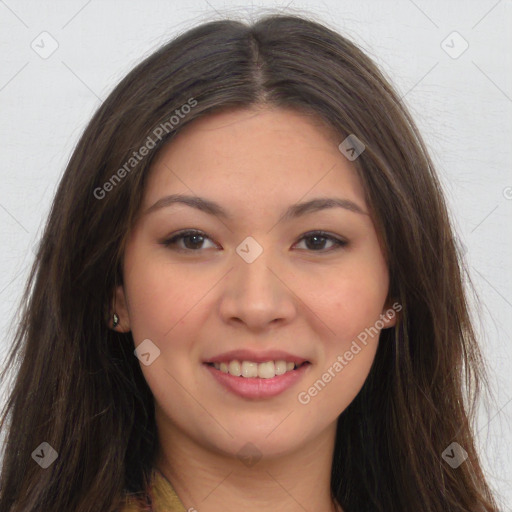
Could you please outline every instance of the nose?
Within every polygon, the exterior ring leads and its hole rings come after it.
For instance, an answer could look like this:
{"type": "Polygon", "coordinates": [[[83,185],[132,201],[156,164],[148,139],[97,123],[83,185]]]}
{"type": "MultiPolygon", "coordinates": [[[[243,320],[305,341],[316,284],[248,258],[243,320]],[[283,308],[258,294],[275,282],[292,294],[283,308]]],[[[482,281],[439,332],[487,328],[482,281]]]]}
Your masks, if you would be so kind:
{"type": "Polygon", "coordinates": [[[250,263],[243,260],[238,254],[234,254],[234,266],[225,279],[222,292],[220,307],[220,313],[225,323],[242,323],[252,331],[262,331],[273,325],[290,323],[296,314],[298,298],[293,291],[290,273],[283,270],[283,265],[278,265],[277,258],[272,258],[271,251],[266,250],[254,261],[250,263]]]}

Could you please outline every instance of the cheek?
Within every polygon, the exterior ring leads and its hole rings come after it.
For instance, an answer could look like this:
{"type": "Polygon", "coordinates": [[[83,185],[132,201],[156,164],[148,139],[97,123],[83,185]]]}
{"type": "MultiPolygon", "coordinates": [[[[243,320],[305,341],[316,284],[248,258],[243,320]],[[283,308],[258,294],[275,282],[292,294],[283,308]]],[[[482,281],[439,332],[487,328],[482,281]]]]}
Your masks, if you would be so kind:
{"type": "Polygon", "coordinates": [[[129,309],[131,329],[135,340],[153,337],[162,342],[172,334],[173,338],[181,323],[185,323],[187,317],[201,301],[205,294],[214,284],[204,272],[198,271],[191,272],[185,265],[177,266],[164,257],[145,257],[143,252],[126,257],[126,267],[129,272],[125,281],[125,285],[129,299],[129,309]]]}
{"type": "Polygon", "coordinates": [[[380,330],[374,326],[379,318],[383,302],[382,293],[369,293],[367,288],[362,290],[357,283],[350,287],[343,287],[343,297],[333,301],[330,306],[331,320],[330,327],[336,334],[323,341],[323,345],[318,362],[318,367],[307,384],[308,388],[301,390],[306,393],[299,399],[300,403],[310,400],[318,415],[323,416],[332,421],[347,408],[357,395],[366,381],[375,357],[378,346],[380,330]]]}
{"type": "Polygon", "coordinates": [[[380,317],[385,303],[388,291],[388,280],[386,268],[377,266],[371,267],[364,265],[359,261],[352,265],[347,265],[339,270],[334,270],[326,277],[324,285],[317,284],[315,292],[308,291],[305,302],[322,320],[329,332],[328,338],[343,343],[351,340],[367,327],[373,326],[380,317]]]}
{"type": "Polygon", "coordinates": [[[327,416],[333,420],[347,408],[356,397],[366,381],[375,357],[377,343],[365,345],[360,345],[360,352],[352,355],[350,362],[346,357],[346,352],[353,353],[349,350],[344,352],[340,351],[341,361],[335,358],[325,368],[319,379],[317,379],[309,390],[310,395],[316,393],[317,397],[312,397],[312,403],[315,398],[319,398],[317,406],[320,410],[318,412],[327,416]]]}
{"type": "Polygon", "coordinates": [[[326,350],[326,358],[323,362],[324,373],[321,380],[330,380],[329,389],[325,396],[326,401],[336,405],[337,412],[342,412],[353,400],[359,392],[367,378],[376,355],[382,324],[379,320],[387,295],[388,287],[387,272],[385,268],[380,272],[370,272],[354,274],[350,282],[346,282],[338,302],[338,319],[335,325],[335,329],[338,334],[335,342],[329,345],[326,350]]]}
{"type": "Polygon", "coordinates": [[[377,324],[383,311],[388,291],[388,278],[387,269],[382,258],[360,256],[345,260],[345,265],[333,273],[331,283],[318,289],[315,295],[318,315],[328,327],[330,334],[324,339],[318,368],[308,385],[312,386],[306,392],[312,399],[317,400],[316,406],[328,416],[339,414],[352,402],[362,387],[370,371],[377,349],[381,325],[377,324]]]}

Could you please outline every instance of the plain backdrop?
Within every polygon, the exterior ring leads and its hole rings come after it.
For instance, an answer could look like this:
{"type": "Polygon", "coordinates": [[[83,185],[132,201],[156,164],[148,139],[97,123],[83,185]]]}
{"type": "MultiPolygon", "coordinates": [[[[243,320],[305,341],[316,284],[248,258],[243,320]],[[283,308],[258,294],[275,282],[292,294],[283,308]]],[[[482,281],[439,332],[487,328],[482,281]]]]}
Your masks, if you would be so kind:
{"type": "MultiPolygon", "coordinates": [[[[511,0],[436,1],[418,0],[375,1],[361,0],[260,1],[242,4],[220,0],[154,1],[74,0],[70,1],[0,0],[0,237],[2,250],[0,254],[0,356],[2,363],[10,350],[14,315],[56,187],[80,135],[90,117],[122,77],[143,58],[172,37],[201,22],[227,16],[249,20],[269,11],[305,14],[334,28],[360,45],[375,60],[400,93],[423,134],[440,175],[469,270],[481,304],[473,309],[484,353],[488,363],[494,400],[483,400],[476,427],[478,444],[490,482],[502,500],[502,510],[512,510],[512,292],[511,280],[512,242],[511,230],[512,210],[512,59],[512,4],[511,0]]],[[[3,404],[7,383],[3,383],[0,389],[3,404]]]]}

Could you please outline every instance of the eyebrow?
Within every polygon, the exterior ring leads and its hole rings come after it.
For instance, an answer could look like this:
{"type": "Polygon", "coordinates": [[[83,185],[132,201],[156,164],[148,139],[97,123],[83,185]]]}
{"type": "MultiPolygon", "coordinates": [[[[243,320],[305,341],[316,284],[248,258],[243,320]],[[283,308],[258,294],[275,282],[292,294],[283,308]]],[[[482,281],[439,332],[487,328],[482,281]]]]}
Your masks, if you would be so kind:
{"type": "MultiPolygon", "coordinates": [[[[219,216],[228,220],[233,220],[233,216],[226,211],[222,206],[215,202],[198,196],[192,196],[180,194],[173,194],[164,197],[158,200],[151,206],[144,211],[142,215],[147,215],[163,208],[176,204],[183,204],[199,210],[211,215],[219,216]]],[[[283,214],[282,220],[285,221],[302,216],[306,214],[336,207],[342,208],[352,212],[364,215],[369,215],[361,207],[351,200],[339,198],[327,197],[320,197],[308,201],[291,205],[283,214]]]]}

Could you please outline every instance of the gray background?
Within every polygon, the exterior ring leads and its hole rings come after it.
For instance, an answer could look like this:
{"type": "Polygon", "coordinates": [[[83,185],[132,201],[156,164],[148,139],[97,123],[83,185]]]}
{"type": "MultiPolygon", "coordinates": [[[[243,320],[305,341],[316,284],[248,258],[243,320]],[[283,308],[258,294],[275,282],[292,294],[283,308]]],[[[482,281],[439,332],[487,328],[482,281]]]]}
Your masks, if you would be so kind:
{"type": "MultiPolygon", "coordinates": [[[[480,305],[474,304],[474,316],[490,371],[492,399],[482,401],[476,428],[479,449],[492,485],[502,498],[502,510],[512,510],[512,288],[511,284],[512,154],[512,62],[509,55],[512,48],[512,4],[510,0],[434,1],[420,0],[374,1],[325,0],[252,2],[250,6],[221,0],[154,1],[74,0],[48,1],[0,0],[0,237],[1,241],[0,308],[0,358],[3,362],[10,349],[15,312],[41,230],[60,177],[85,124],[120,79],[143,58],[174,35],[204,21],[230,14],[245,20],[271,10],[305,14],[330,25],[362,46],[395,84],[422,132],[440,174],[480,305]]],[[[2,403],[5,398],[6,382],[0,388],[2,403]]]]}

